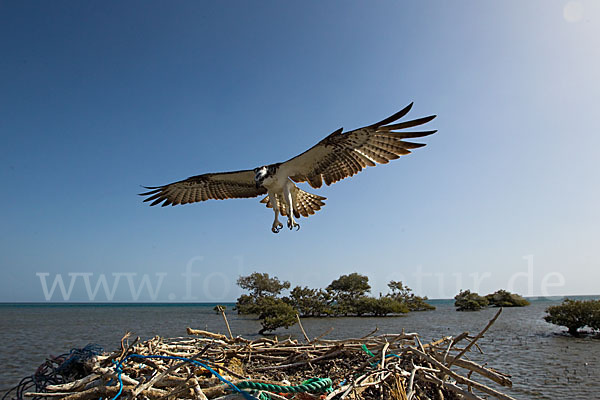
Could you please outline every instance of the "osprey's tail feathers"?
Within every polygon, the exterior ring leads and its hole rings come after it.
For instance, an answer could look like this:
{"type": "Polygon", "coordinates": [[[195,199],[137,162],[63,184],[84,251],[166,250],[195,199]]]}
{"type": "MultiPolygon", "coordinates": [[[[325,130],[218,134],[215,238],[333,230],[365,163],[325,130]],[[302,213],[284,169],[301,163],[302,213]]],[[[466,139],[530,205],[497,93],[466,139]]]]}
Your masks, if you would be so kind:
{"type": "Polygon", "coordinates": [[[298,213],[304,217],[315,214],[315,212],[321,209],[321,207],[325,206],[325,202],[326,198],[318,195],[312,194],[295,187],[294,213],[294,217],[299,218],[298,213]]]}
{"type": "MultiPolygon", "coordinates": [[[[305,217],[315,214],[315,212],[321,209],[321,207],[325,205],[324,201],[327,198],[309,193],[302,190],[295,186],[293,190],[294,198],[294,217],[299,219],[301,215],[305,217]]],[[[277,205],[282,216],[287,216],[287,211],[285,203],[277,195],[277,205]]],[[[265,203],[267,208],[273,208],[273,204],[269,196],[264,197],[259,203],[265,203]]]]}

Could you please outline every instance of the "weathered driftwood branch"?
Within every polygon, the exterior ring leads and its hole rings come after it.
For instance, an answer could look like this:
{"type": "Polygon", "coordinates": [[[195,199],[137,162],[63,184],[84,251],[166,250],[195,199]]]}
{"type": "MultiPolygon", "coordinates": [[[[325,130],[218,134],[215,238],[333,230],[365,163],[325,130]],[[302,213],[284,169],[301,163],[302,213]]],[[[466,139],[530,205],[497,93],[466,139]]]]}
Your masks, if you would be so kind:
{"type": "Polygon", "coordinates": [[[310,343],[310,339],[309,339],[307,334],[301,322],[300,317],[298,313],[296,313],[296,318],[299,326],[307,343],[310,343]]]}
{"type": "MultiPolygon", "coordinates": [[[[494,323],[500,315],[503,309],[502,307],[501,307],[496,314],[488,323],[484,328],[458,355],[454,357],[454,360],[457,360],[461,358],[472,346],[476,344],[477,340],[481,338],[484,334],[494,323]]],[[[452,366],[453,362],[450,362],[448,366],[452,366]]]]}
{"type": "Polygon", "coordinates": [[[221,314],[223,318],[227,329],[229,334],[229,338],[232,339],[233,339],[232,330],[231,332],[230,326],[227,319],[225,312],[225,308],[223,306],[219,305],[216,306],[217,309],[221,314]]]}
{"type": "Polygon", "coordinates": [[[46,386],[46,391],[59,392],[66,392],[79,390],[83,388],[88,384],[92,382],[101,376],[95,373],[93,373],[85,377],[69,383],[54,385],[50,385],[46,386]]]}
{"type": "Polygon", "coordinates": [[[448,368],[434,358],[414,348],[412,351],[426,361],[436,366],[442,371],[453,378],[459,383],[466,384],[471,387],[473,387],[480,390],[501,400],[514,400],[513,398],[497,391],[484,385],[472,380],[461,376],[448,368]]]}
{"type": "MultiPolygon", "coordinates": [[[[455,360],[451,355],[446,359],[451,361],[453,365],[472,371],[493,381],[503,386],[512,387],[512,383],[509,375],[503,374],[493,370],[484,367],[474,362],[469,360],[459,359],[455,360]]],[[[432,356],[438,360],[438,361],[443,362],[443,358],[439,354],[435,354],[432,356]]]]}

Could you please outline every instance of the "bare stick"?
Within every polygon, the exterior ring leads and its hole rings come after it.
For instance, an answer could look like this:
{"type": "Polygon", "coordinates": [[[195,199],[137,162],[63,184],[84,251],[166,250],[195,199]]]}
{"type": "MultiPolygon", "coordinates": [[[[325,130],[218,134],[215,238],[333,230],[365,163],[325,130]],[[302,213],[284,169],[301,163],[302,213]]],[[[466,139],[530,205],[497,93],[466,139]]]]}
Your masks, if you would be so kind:
{"type": "Polygon", "coordinates": [[[449,375],[453,378],[459,383],[469,385],[473,387],[497,398],[501,400],[516,400],[511,397],[486,386],[477,382],[464,377],[454,372],[432,357],[422,352],[417,349],[412,349],[412,351],[419,355],[423,359],[429,362],[434,365],[438,368],[445,373],[449,375]]]}
{"type": "Polygon", "coordinates": [[[379,329],[377,326],[373,331],[366,335],[360,338],[361,340],[366,339],[374,334],[378,331],[379,331],[379,329]]]}
{"type": "Polygon", "coordinates": [[[55,385],[47,385],[44,390],[55,391],[71,391],[78,390],[82,388],[89,383],[97,379],[100,375],[94,373],[73,382],[55,385]]]}
{"type": "Polygon", "coordinates": [[[319,336],[315,338],[310,342],[312,343],[316,342],[318,341],[333,331],[335,329],[332,327],[331,326],[328,330],[319,336]]]}
{"type": "Polygon", "coordinates": [[[295,363],[283,365],[270,366],[257,368],[257,371],[263,371],[275,369],[284,369],[289,368],[296,367],[310,363],[314,363],[325,359],[333,357],[341,353],[342,349],[338,349],[324,355],[317,357],[313,359],[295,363]]]}
{"type": "Polygon", "coordinates": [[[503,309],[502,307],[501,307],[496,314],[488,323],[485,327],[467,346],[456,356],[448,363],[447,367],[450,368],[453,364],[456,361],[462,357],[476,342],[479,338],[483,337],[484,333],[492,326],[501,313],[503,309]]]}
{"type": "Polygon", "coordinates": [[[199,335],[211,338],[212,339],[222,340],[228,342],[230,339],[227,338],[227,336],[206,331],[202,330],[194,329],[188,327],[186,332],[190,335],[199,335]]]}
{"type": "Polygon", "coordinates": [[[512,387],[512,383],[508,376],[491,370],[484,367],[472,361],[460,359],[456,360],[451,355],[445,360],[438,354],[432,355],[439,361],[443,363],[449,359],[453,362],[453,365],[466,369],[472,372],[475,372],[503,386],[512,387]]]}
{"type": "Polygon", "coordinates": [[[302,332],[307,343],[310,343],[310,340],[305,331],[302,325],[299,314],[297,312],[296,314],[296,318],[300,328],[302,332]]]}
{"type": "Polygon", "coordinates": [[[227,328],[229,335],[230,339],[234,340],[233,339],[233,336],[228,322],[227,318],[225,314],[225,310],[223,306],[219,305],[217,305],[217,309],[221,314],[223,318],[227,328]]]}
{"type": "MultiPolygon", "coordinates": [[[[144,391],[150,388],[157,382],[158,382],[166,376],[171,372],[184,365],[189,361],[185,360],[178,363],[175,363],[170,367],[164,371],[159,374],[155,375],[152,379],[136,388],[133,392],[132,395],[134,398],[144,391]]],[[[195,360],[201,356],[207,351],[211,344],[205,346],[203,350],[194,355],[190,360],[195,360]]]]}
{"type": "Polygon", "coordinates": [[[470,400],[483,400],[482,398],[471,393],[463,390],[457,386],[448,382],[442,380],[430,374],[426,373],[423,379],[438,385],[442,386],[451,391],[462,395],[465,399],[470,400]]]}
{"type": "Polygon", "coordinates": [[[386,342],[382,350],[382,352],[380,368],[383,369],[385,368],[385,365],[386,353],[390,343],[386,342]]]}

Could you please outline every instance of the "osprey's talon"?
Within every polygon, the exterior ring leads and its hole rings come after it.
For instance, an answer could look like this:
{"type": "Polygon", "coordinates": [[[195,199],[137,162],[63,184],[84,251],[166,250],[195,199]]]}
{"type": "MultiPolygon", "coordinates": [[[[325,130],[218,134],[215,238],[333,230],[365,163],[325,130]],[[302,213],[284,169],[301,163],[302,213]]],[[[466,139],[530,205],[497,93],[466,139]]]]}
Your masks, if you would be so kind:
{"type": "Polygon", "coordinates": [[[291,231],[294,228],[296,228],[296,230],[299,230],[300,225],[298,224],[294,221],[288,220],[287,222],[287,226],[291,231]]]}
{"type": "Polygon", "coordinates": [[[275,233],[279,233],[279,231],[283,228],[283,224],[281,222],[277,221],[277,222],[273,224],[272,228],[272,232],[275,233]]]}

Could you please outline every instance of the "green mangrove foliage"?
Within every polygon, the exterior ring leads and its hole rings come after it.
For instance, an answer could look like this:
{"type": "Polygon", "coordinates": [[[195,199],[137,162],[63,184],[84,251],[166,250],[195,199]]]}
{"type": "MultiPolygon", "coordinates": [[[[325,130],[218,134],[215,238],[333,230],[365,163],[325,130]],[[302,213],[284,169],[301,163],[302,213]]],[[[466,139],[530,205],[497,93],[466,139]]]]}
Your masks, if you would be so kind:
{"type": "Polygon", "coordinates": [[[428,297],[424,297],[416,296],[408,286],[403,285],[402,281],[392,281],[388,285],[390,292],[387,296],[399,302],[409,310],[407,311],[423,311],[434,310],[436,307],[427,303],[428,297]]]}
{"type": "Polygon", "coordinates": [[[369,312],[364,308],[359,306],[362,300],[371,289],[368,283],[368,277],[357,273],[352,273],[348,275],[343,275],[333,281],[327,286],[326,291],[330,294],[331,300],[329,304],[334,315],[341,315],[345,316],[352,315],[362,315],[369,312]]]}
{"type": "Polygon", "coordinates": [[[282,290],[290,288],[290,282],[286,281],[282,282],[276,277],[271,278],[268,273],[259,273],[255,272],[248,276],[242,276],[238,278],[237,283],[241,288],[249,291],[251,296],[255,298],[268,297],[274,297],[280,294],[282,290]]]}
{"type": "Polygon", "coordinates": [[[588,327],[593,330],[600,331],[600,300],[576,300],[566,299],[559,305],[551,306],[546,309],[547,315],[543,318],[548,322],[556,325],[568,327],[568,333],[574,336],[578,336],[581,328],[588,327]]]}
{"type": "Polygon", "coordinates": [[[518,307],[530,305],[530,302],[518,294],[514,294],[502,289],[490,294],[485,296],[490,306],[501,307],[518,307]]]}
{"type": "Polygon", "coordinates": [[[290,288],[290,283],[286,281],[282,282],[276,277],[271,277],[265,273],[255,272],[248,276],[241,276],[236,283],[250,294],[242,294],[237,300],[236,307],[237,313],[258,315],[262,325],[261,334],[282,327],[286,328],[296,323],[296,315],[304,317],[353,316],[381,316],[436,309],[426,302],[427,298],[414,295],[409,287],[400,282],[392,281],[388,284],[390,291],[387,295],[375,298],[368,295],[371,289],[367,276],[356,273],[341,276],[333,281],[324,289],[316,289],[297,286],[290,290],[288,296],[282,296],[282,292],[290,288]]]}
{"type": "Polygon", "coordinates": [[[357,301],[354,312],[358,316],[368,315],[369,314],[375,316],[386,316],[389,314],[395,314],[408,313],[409,309],[406,305],[388,296],[376,298],[364,296],[357,301]]]}
{"type": "Polygon", "coordinates": [[[455,306],[457,309],[457,311],[476,311],[488,306],[489,302],[485,297],[479,295],[478,293],[472,292],[469,290],[462,290],[454,297],[455,301],[455,306]]]}
{"type": "Polygon", "coordinates": [[[333,314],[333,309],[329,305],[332,301],[332,297],[330,293],[322,289],[313,289],[306,287],[295,286],[290,292],[290,294],[287,299],[288,303],[297,311],[299,315],[306,317],[328,316],[333,314]]]}
{"type": "Polygon", "coordinates": [[[454,298],[457,311],[476,311],[489,306],[498,307],[518,307],[530,305],[530,302],[521,296],[520,295],[511,293],[505,290],[499,290],[491,294],[485,296],[481,296],[477,293],[466,290],[461,290],[454,298]]]}
{"type": "Polygon", "coordinates": [[[269,331],[273,331],[280,327],[285,327],[286,329],[296,323],[296,312],[293,307],[282,299],[270,297],[263,297],[257,301],[258,317],[261,321],[262,327],[258,334],[262,334],[269,331]]]}

